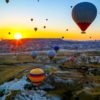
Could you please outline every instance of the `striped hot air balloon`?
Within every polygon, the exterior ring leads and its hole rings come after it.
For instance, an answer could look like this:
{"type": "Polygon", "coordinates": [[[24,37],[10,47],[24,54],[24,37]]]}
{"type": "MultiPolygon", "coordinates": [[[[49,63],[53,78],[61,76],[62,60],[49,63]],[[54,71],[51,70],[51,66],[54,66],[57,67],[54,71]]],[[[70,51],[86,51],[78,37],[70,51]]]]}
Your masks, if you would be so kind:
{"type": "Polygon", "coordinates": [[[97,9],[95,5],[91,3],[87,2],[83,2],[78,4],[73,8],[72,13],[72,17],[75,22],[79,27],[82,31],[82,33],[85,33],[86,29],[89,27],[96,17],[97,15],[97,9]]]}
{"type": "Polygon", "coordinates": [[[31,70],[29,74],[29,76],[28,76],[31,81],[35,86],[39,86],[43,81],[45,78],[45,74],[43,70],[39,68],[35,68],[31,70]]]}

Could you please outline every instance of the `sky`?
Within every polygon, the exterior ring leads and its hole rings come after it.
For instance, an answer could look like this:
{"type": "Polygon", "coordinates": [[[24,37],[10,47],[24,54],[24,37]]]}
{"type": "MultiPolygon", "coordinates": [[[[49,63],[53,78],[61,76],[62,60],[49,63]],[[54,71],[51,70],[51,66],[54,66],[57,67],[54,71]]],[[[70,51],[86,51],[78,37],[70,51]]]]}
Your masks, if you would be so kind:
{"type": "Polygon", "coordinates": [[[100,0],[40,0],[38,3],[37,0],[10,0],[9,4],[5,3],[5,0],[0,0],[0,39],[12,39],[14,38],[14,34],[19,33],[22,35],[22,38],[61,38],[63,35],[65,39],[72,40],[90,40],[89,36],[93,40],[100,40],[100,0]],[[72,18],[71,13],[72,15],[72,10],[71,6],[73,6],[73,7],[77,4],[84,1],[93,3],[97,8],[97,16],[95,20],[90,27],[86,30],[86,34],[81,34],[81,30],[79,28],[75,23],[72,18]],[[35,33],[34,28],[35,27],[39,28],[38,29],[35,33]],[[33,18],[34,20],[32,21],[29,19],[33,18]],[[46,27],[44,30],[43,26],[47,26],[46,27]],[[9,36],[8,32],[12,33],[9,36]],[[44,19],[48,19],[48,21],[47,21],[44,19]],[[68,31],[65,30],[68,29],[68,31]]]}

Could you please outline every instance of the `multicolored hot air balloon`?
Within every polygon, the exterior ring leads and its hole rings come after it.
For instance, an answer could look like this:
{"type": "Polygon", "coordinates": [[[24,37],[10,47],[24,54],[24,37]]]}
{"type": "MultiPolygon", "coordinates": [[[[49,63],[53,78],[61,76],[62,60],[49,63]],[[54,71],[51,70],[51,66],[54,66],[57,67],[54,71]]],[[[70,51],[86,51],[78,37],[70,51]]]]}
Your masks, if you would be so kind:
{"type": "Polygon", "coordinates": [[[34,60],[37,56],[37,52],[33,51],[32,51],[31,55],[34,60]]]}
{"type": "Polygon", "coordinates": [[[45,75],[44,70],[43,70],[40,68],[35,68],[31,70],[28,76],[28,77],[35,86],[39,86],[44,80],[45,79],[45,75]]]}
{"type": "Polygon", "coordinates": [[[54,46],[54,49],[57,53],[60,48],[59,46],[58,46],[54,46]]]}
{"type": "Polygon", "coordinates": [[[75,22],[79,27],[82,31],[82,33],[85,33],[86,29],[89,27],[96,17],[97,15],[97,9],[95,5],[91,3],[87,2],[83,2],[78,4],[73,8],[72,13],[72,17],[75,22]]]}
{"type": "Polygon", "coordinates": [[[57,53],[53,50],[49,50],[47,53],[47,54],[51,61],[55,56],[56,54],[57,53]]]}

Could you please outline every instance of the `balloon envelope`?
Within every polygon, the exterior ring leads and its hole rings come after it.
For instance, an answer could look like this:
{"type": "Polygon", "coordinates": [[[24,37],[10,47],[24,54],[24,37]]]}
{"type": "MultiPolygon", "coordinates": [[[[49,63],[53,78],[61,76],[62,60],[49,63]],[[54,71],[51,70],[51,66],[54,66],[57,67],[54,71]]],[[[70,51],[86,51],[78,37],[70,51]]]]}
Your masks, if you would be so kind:
{"type": "Polygon", "coordinates": [[[33,18],[32,18],[29,20],[33,21],[33,18]]]}
{"type": "Polygon", "coordinates": [[[50,59],[54,58],[54,57],[56,54],[56,52],[52,50],[49,50],[47,53],[47,54],[50,59]]]}
{"type": "Polygon", "coordinates": [[[31,54],[33,59],[35,59],[37,56],[37,52],[33,51],[32,50],[32,54],[31,54]]]}
{"type": "Polygon", "coordinates": [[[64,36],[62,36],[62,39],[64,39],[64,36]]]}
{"type": "Polygon", "coordinates": [[[78,4],[73,8],[72,13],[72,17],[75,22],[80,28],[82,31],[83,32],[87,31],[86,30],[94,20],[96,18],[97,14],[97,9],[95,5],[91,3],[87,2],[83,2],[78,4]]]}
{"type": "Polygon", "coordinates": [[[43,26],[44,30],[46,27],[47,26],[43,26]]]}
{"type": "Polygon", "coordinates": [[[48,19],[45,20],[48,21],[48,19]]]}
{"type": "Polygon", "coordinates": [[[45,74],[43,70],[40,68],[35,68],[31,70],[28,77],[29,77],[29,78],[34,85],[37,86],[41,84],[45,78],[45,74]]]}
{"type": "Polygon", "coordinates": [[[69,59],[69,61],[73,62],[77,59],[73,56],[71,56],[69,59]]]}
{"type": "Polygon", "coordinates": [[[68,31],[68,29],[65,30],[68,31]]]}
{"type": "Polygon", "coordinates": [[[9,35],[12,33],[8,32],[9,35]]]}
{"type": "Polygon", "coordinates": [[[37,31],[39,29],[36,27],[35,26],[34,31],[37,31]]]}
{"type": "Polygon", "coordinates": [[[60,48],[59,46],[54,46],[54,50],[57,52],[60,48]]]}
{"type": "Polygon", "coordinates": [[[9,4],[9,0],[5,0],[7,4],[8,2],[9,4]]]}

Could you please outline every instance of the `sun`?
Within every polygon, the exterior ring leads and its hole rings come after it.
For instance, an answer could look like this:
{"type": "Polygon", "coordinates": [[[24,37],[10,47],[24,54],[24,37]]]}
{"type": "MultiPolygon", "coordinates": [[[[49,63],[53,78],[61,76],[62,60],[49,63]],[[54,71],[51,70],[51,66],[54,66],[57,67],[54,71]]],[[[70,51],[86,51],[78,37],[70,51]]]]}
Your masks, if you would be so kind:
{"type": "Polygon", "coordinates": [[[15,33],[14,35],[14,39],[17,39],[18,40],[22,38],[22,35],[19,33],[15,33]]]}

